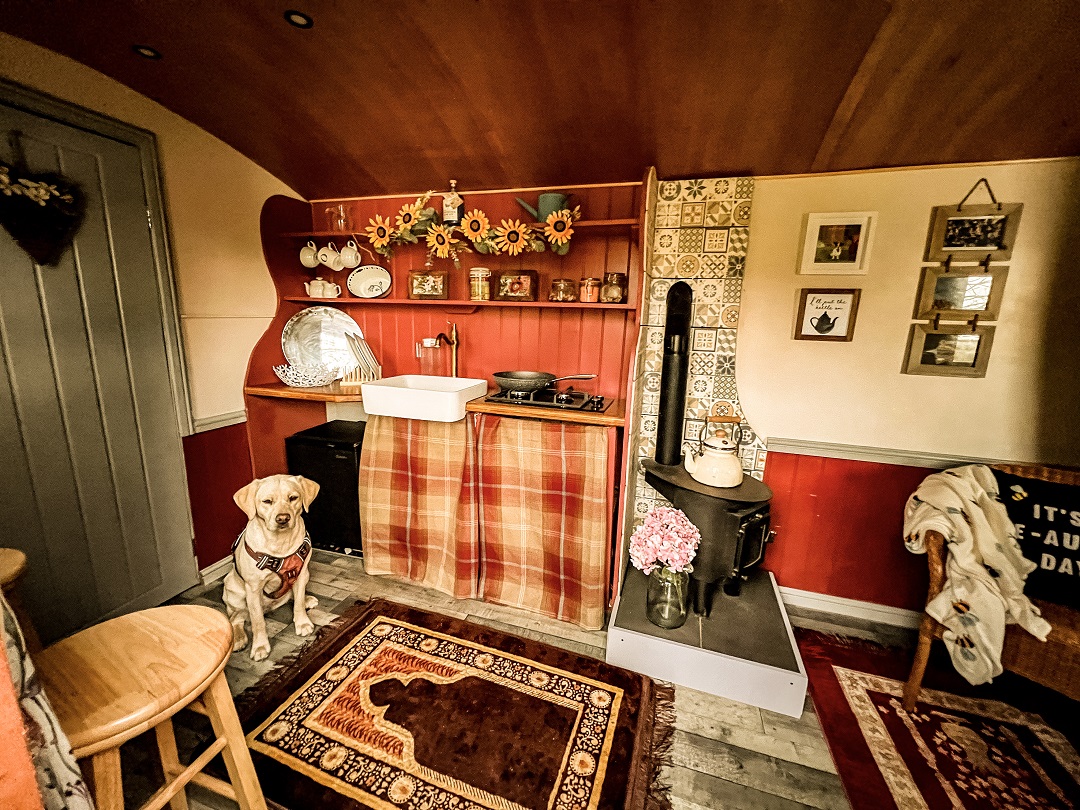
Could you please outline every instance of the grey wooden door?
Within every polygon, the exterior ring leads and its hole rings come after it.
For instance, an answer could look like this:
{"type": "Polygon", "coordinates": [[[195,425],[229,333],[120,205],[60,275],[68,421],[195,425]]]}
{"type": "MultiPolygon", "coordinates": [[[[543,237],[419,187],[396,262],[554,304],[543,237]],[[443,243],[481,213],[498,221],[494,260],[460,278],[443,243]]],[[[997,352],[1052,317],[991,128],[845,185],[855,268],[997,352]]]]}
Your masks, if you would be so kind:
{"type": "Polygon", "coordinates": [[[171,353],[177,349],[167,304],[172,301],[149,222],[146,165],[138,147],[0,103],[0,154],[10,159],[9,133],[17,132],[30,171],[58,171],[77,182],[87,198],[85,222],[57,267],[40,267],[0,228],[0,485],[4,506],[0,522],[0,545],[22,549],[29,557],[29,573],[21,588],[23,598],[45,643],[109,616],[159,604],[197,581],[171,353]]]}

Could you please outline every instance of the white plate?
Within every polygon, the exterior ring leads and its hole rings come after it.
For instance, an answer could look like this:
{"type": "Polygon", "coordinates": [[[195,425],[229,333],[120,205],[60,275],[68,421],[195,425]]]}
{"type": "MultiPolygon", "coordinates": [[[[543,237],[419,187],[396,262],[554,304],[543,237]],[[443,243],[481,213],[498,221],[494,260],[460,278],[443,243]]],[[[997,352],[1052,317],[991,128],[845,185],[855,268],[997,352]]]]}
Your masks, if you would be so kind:
{"type": "Polygon", "coordinates": [[[389,292],[392,282],[391,274],[384,268],[378,265],[363,265],[352,272],[349,276],[347,282],[347,288],[353,295],[363,298],[376,298],[384,296],[389,292]]]}
{"type": "Polygon", "coordinates": [[[356,368],[358,364],[348,343],[346,333],[363,337],[362,331],[353,319],[343,312],[332,307],[316,306],[303,309],[291,318],[283,328],[282,339],[283,353],[290,364],[302,366],[324,366],[338,371],[338,377],[356,368]]]}

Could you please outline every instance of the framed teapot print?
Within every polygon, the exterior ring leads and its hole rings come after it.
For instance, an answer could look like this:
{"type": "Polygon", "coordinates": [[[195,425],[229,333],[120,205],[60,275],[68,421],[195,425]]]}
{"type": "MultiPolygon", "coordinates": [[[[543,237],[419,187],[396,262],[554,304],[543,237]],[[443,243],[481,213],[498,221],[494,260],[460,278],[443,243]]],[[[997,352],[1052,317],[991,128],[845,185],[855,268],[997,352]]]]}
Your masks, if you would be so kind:
{"type": "Polygon", "coordinates": [[[861,289],[839,289],[805,288],[799,291],[799,303],[795,326],[794,340],[842,341],[851,341],[853,337],[861,289]]]}

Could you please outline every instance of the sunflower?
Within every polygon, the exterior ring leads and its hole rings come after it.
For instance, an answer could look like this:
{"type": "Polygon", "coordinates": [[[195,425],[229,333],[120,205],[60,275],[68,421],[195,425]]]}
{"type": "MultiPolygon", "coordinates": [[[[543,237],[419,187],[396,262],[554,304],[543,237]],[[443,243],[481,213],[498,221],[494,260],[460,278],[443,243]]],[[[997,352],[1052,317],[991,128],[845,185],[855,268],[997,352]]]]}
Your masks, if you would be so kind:
{"type": "Polygon", "coordinates": [[[490,229],[490,224],[488,219],[484,212],[478,209],[475,209],[464,216],[461,226],[466,236],[474,243],[482,240],[486,238],[490,229]]]}
{"type": "Polygon", "coordinates": [[[574,231],[572,225],[573,221],[571,211],[566,209],[551,213],[547,218],[543,234],[552,245],[561,245],[567,243],[574,231]]]}
{"type": "Polygon", "coordinates": [[[365,230],[369,240],[376,249],[384,247],[389,244],[392,236],[392,230],[390,221],[377,214],[374,219],[369,220],[370,225],[365,230]]]}
{"type": "Polygon", "coordinates": [[[397,229],[401,232],[408,232],[416,223],[423,205],[419,199],[412,204],[406,204],[400,210],[396,218],[397,229]]]}
{"type": "Polygon", "coordinates": [[[501,220],[501,227],[494,229],[496,235],[495,244],[500,251],[515,256],[528,249],[530,239],[529,226],[517,220],[505,220],[501,220]]]}
{"type": "Polygon", "coordinates": [[[451,228],[445,225],[436,225],[429,228],[427,232],[426,239],[429,250],[433,251],[438,258],[448,258],[455,250],[453,246],[459,241],[453,236],[451,228]]]}

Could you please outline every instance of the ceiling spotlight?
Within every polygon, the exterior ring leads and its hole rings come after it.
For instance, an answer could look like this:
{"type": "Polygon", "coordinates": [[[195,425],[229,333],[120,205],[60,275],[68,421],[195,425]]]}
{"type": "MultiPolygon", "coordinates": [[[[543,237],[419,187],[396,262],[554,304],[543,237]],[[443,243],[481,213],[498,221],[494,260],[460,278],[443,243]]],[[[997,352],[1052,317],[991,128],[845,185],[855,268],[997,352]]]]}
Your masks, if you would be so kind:
{"type": "Polygon", "coordinates": [[[157,60],[162,58],[162,54],[154,48],[144,45],[133,45],[132,50],[138,55],[147,59],[157,60]]]}
{"type": "Polygon", "coordinates": [[[287,22],[295,27],[303,29],[309,29],[313,27],[314,22],[312,17],[302,12],[295,10],[288,10],[284,12],[284,17],[287,22]]]}

